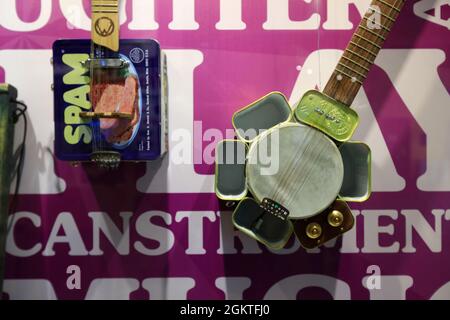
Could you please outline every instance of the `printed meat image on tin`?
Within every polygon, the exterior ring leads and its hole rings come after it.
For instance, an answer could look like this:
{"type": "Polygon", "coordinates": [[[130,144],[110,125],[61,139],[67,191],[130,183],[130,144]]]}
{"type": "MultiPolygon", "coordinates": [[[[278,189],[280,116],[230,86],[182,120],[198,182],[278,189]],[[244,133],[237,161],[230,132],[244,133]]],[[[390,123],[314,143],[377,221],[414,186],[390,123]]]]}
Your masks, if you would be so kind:
{"type": "Polygon", "coordinates": [[[127,142],[132,138],[134,130],[139,121],[141,112],[140,113],[141,98],[139,92],[138,79],[133,75],[128,75],[124,80],[120,81],[120,77],[116,83],[116,81],[103,84],[93,84],[93,92],[91,100],[95,112],[109,113],[116,112],[131,114],[130,118],[100,118],[100,129],[107,142],[114,144],[119,144],[127,142]]]}

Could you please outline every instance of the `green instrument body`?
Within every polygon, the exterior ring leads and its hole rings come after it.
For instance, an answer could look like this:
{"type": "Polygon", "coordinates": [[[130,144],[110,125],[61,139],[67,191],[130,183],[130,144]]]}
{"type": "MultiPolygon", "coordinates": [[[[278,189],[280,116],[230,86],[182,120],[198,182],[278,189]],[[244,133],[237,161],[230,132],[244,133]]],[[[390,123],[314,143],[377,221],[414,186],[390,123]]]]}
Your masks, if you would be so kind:
{"type": "Polygon", "coordinates": [[[7,227],[7,221],[9,209],[9,197],[12,173],[13,169],[13,153],[14,131],[13,115],[15,108],[15,104],[11,102],[17,99],[17,91],[14,87],[4,84],[0,84],[0,293],[3,286],[3,280],[5,260],[5,251],[7,227]]]}
{"type": "MultiPolygon", "coordinates": [[[[406,1],[391,2],[380,0],[373,0],[369,9],[354,32],[352,38],[324,88],[323,93],[313,90],[306,92],[292,112],[289,105],[285,99],[276,98],[273,92],[233,115],[233,126],[242,143],[249,143],[244,175],[241,163],[229,163],[216,166],[216,193],[219,198],[229,201],[240,201],[233,214],[233,223],[240,230],[269,247],[276,249],[286,244],[293,230],[301,244],[306,248],[315,248],[353,228],[355,220],[345,201],[365,201],[371,194],[371,150],[365,143],[349,142],[359,123],[358,114],[350,108],[384,42],[406,1]],[[259,146],[266,155],[268,150],[275,150],[274,170],[266,171],[268,161],[263,161],[264,156],[260,156],[259,146]],[[267,131],[253,136],[239,134],[251,130],[255,132],[267,131]],[[375,12],[384,18],[379,21],[371,21],[375,12]],[[283,220],[278,215],[280,205],[286,213],[283,220]],[[367,28],[368,22],[374,22],[376,28],[367,28]],[[253,198],[243,198],[248,190],[253,198]]],[[[217,145],[219,155],[225,154],[223,146],[236,144],[240,141],[225,142],[217,145]]]]}
{"type": "Polygon", "coordinates": [[[347,106],[315,90],[311,90],[306,93],[305,94],[295,108],[294,114],[298,121],[309,125],[323,132],[335,140],[341,142],[347,141],[351,138],[359,123],[359,118],[357,113],[347,106]]]}
{"type": "MultiPolygon", "coordinates": [[[[239,201],[233,212],[232,220],[235,227],[239,230],[270,248],[276,250],[282,248],[287,243],[293,231],[304,248],[314,248],[350,230],[354,224],[354,218],[346,202],[362,202],[369,198],[371,190],[371,152],[369,147],[361,142],[349,141],[358,125],[359,119],[357,113],[345,105],[317,91],[307,91],[293,111],[284,95],[278,92],[272,92],[235,113],[232,121],[238,140],[224,140],[218,143],[216,151],[215,192],[219,199],[226,201],[226,205],[230,207],[239,201]],[[295,216],[298,206],[271,198],[264,190],[259,190],[260,198],[251,186],[270,184],[270,179],[263,179],[264,175],[255,174],[255,170],[248,170],[256,160],[255,151],[252,158],[252,148],[259,143],[264,145],[263,138],[277,131],[279,141],[285,141],[286,134],[282,134],[293,127],[297,135],[303,132],[316,132],[321,136],[327,136],[330,144],[336,147],[337,156],[343,162],[343,180],[334,202],[310,217],[295,216]],[[277,219],[262,209],[260,205],[265,197],[287,207],[291,206],[289,219],[277,219]],[[321,225],[321,234],[311,238],[308,234],[311,225],[321,225]],[[339,226],[330,225],[327,219],[338,211],[340,218],[339,226]],[[256,133],[255,137],[245,132],[256,133]]],[[[289,144],[282,147],[280,145],[273,150],[279,150],[280,158],[286,160],[296,149],[297,144],[289,144]]],[[[290,176],[295,174],[297,178],[301,175],[301,170],[292,170],[290,176]]],[[[271,176],[274,181],[278,176],[274,173],[271,176]]],[[[323,180],[324,184],[330,184],[328,180],[323,180]]],[[[296,184],[292,183],[294,193],[296,184]]],[[[310,170],[308,177],[314,171],[310,170]]]]}

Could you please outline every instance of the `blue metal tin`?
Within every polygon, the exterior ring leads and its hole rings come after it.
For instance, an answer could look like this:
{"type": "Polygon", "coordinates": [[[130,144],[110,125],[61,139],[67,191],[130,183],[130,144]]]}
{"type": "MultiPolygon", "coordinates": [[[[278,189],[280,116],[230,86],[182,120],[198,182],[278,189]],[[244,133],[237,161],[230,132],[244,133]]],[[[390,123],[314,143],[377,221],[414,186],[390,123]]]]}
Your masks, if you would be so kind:
{"type": "MultiPolygon", "coordinates": [[[[166,85],[164,68],[165,59],[158,43],[153,40],[120,40],[120,58],[128,63],[127,75],[135,77],[139,83],[136,106],[139,118],[129,129],[131,133],[122,141],[107,141],[105,133],[100,135],[101,142],[111,150],[119,152],[123,161],[148,161],[160,158],[167,151],[167,100],[163,92],[166,85]]],[[[80,112],[92,111],[89,98],[90,88],[89,69],[83,64],[89,57],[91,46],[91,40],[59,40],[53,44],[54,90],[55,153],[60,160],[71,161],[89,161],[92,152],[93,132],[98,125],[90,121],[99,121],[80,117],[80,112]]]]}

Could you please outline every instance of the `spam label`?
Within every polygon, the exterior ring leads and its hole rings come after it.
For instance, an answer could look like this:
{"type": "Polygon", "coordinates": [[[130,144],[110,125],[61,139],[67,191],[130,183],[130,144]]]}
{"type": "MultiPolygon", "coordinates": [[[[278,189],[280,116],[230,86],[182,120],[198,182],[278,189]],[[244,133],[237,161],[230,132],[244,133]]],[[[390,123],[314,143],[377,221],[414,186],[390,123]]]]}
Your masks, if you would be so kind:
{"type": "Polygon", "coordinates": [[[120,152],[123,161],[146,161],[158,159],[166,152],[167,144],[166,98],[163,93],[165,85],[165,62],[158,43],[153,40],[121,40],[119,58],[127,62],[127,67],[120,74],[100,84],[95,84],[92,93],[90,73],[84,62],[89,59],[91,40],[59,40],[53,44],[54,88],[55,155],[61,160],[72,161],[89,161],[94,147],[120,152]],[[113,112],[124,109],[133,114],[131,119],[92,119],[80,117],[80,113],[92,111],[92,103],[103,112],[113,112]]]}

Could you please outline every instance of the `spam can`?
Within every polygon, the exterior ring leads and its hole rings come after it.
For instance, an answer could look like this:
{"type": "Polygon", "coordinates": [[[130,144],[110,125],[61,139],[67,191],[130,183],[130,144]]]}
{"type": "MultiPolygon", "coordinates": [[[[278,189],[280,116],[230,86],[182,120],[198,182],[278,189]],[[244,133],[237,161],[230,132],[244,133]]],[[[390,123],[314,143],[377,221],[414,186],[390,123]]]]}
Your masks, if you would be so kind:
{"type": "Polygon", "coordinates": [[[90,161],[93,149],[99,145],[103,146],[108,150],[112,150],[120,153],[122,161],[149,161],[158,159],[166,153],[168,147],[167,128],[167,111],[168,113],[166,58],[159,45],[155,40],[121,40],[120,44],[119,59],[127,63],[122,77],[106,84],[104,88],[98,88],[102,93],[101,101],[94,102],[90,100],[91,92],[91,82],[88,64],[91,48],[91,40],[58,40],[53,44],[54,92],[55,153],[59,160],[75,162],[90,161]],[[84,118],[80,114],[92,111],[92,104],[97,105],[103,103],[106,110],[113,112],[115,107],[119,103],[113,99],[108,99],[108,95],[123,97],[123,104],[128,103],[127,108],[133,108],[133,118],[127,121],[108,119],[103,120],[84,118]],[[136,88],[131,97],[129,87],[136,88]]]}

